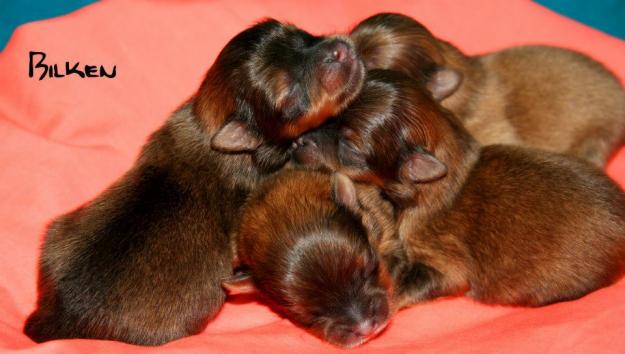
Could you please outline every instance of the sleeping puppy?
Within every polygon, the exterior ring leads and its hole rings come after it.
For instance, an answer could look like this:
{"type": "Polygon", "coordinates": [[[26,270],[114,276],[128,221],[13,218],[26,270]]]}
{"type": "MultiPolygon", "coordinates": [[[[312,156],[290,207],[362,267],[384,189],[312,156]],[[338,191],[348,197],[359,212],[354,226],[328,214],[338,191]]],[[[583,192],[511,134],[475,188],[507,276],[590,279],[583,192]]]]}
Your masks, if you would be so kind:
{"type": "Polygon", "coordinates": [[[610,179],[594,166],[574,158],[518,146],[492,145],[481,148],[455,116],[440,106],[420,84],[397,72],[373,70],[368,74],[362,93],[340,117],[338,130],[326,128],[312,132],[300,139],[301,150],[294,155],[315,167],[341,171],[355,180],[378,186],[395,206],[398,220],[397,235],[381,241],[378,247],[392,274],[395,285],[395,306],[400,307],[441,296],[464,294],[484,303],[536,306],[578,298],[592,291],[610,284],[620,277],[625,269],[625,195],[610,179]]]}
{"type": "Polygon", "coordinates": [[[349,39],[316,37],[294,27],[269,19],[238,34],[224,48],[207,74],[197,94],[172,115],[165,124],[150,137],[135,165],[120,179],[91,202],[53,221],[46,235],[39,264],[38,305],[26,322],[24,330],[29,337],[38,342],[62,338],[89,338],[108,339],[146,345],[157,345],[201,331],[220,309],[226,296],[221,287],[221,278],[231,275],[232,257],[229,234],[239,208],[248,194],[268,174],[280,168],[290,157],[291,139],[341,110],[356,94],[363,82],[364,70],[349,39]]]}
{"type": "Polygon", "coordinates": [[[602,167],[612,152],[621,145],[625,124],[625,94],[618,80],[605,67],[585,55],[570,50],[544,46],[519,46],[483,55],[469,57],[448,42],[436,38],[422,25],[410,17],[397,14],[378,14],[363,21],[354,28],[351,35],[368,68],[392,69],[403,72],[424,83],[436,99],[442,100],[442,106],[450,110],[463,122],[470,133],[483,145],[502,143],[534,147],[575,156],[602,167]]]}
{"type": "Polygon", "coordinates": [[[238,257],[235,266],[242,269],[240,273],[225,281],[223,285],[233,293],[241,293],[257,288],[269,304],[292,321],[320,338],[342,347],[354,347],[367,341],[384,329],[390,319],[392,286],[384,264],[380,260],[370,241],[380,238],[386,238],[385,233],[394,232],[391,222],[392,209],[374,191],[362,202],[358,199],[355,185],[345,176],[291,170],[280,172],[274,177],[265,181],[249,198],[242,210],[240,222],[235,232],[238,257]]]}

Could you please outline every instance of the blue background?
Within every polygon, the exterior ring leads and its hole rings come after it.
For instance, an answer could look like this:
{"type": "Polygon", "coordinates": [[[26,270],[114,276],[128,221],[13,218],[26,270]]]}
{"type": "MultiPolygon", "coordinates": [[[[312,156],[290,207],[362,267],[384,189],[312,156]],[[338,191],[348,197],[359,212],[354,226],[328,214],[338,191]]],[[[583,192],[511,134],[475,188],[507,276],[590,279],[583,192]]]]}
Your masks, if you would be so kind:
{"type": "MultiPolygon", "coordinates": [[[[558,12],[625,40],[625,0],[537,0],[537,2],[558,12]]],[[[16,27],[27,22],[63,15],[94,2],[93,0],[0,0],[0,51],[4,47],[16,27]]]]}
{"type": "Polygon", "coordinates": [[[4,48],[11,35],[16,27],[27,22],[59,16],[73,11],[79,8],[94,2],[94,0],[0,0],[0,51],[4,48]]]}

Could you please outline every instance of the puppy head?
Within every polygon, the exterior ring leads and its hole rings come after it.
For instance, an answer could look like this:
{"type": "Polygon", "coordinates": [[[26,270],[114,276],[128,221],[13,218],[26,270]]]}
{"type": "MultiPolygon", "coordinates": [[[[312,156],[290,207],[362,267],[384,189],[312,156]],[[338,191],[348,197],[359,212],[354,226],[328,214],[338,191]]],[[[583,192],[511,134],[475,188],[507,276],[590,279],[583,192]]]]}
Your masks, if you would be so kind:
{"type": "Polygon", "coordinates": [[[366,213],[366,208],[361,206],[353,183],[346,176],[336,176],[331,183],[327,175],[315,190],[310,183],[300,190],[288,184],[306,180],[311,173],[295,172],[291,181],[281,181],[282,185],[259,194],[261,199],[249,213],[244,213],[238,235],[238,252],[244,266],[248,267],[247,279],[241,275],[224,283],[225,288],[239,292],[248,290],[251,279],[253,284],[274,308],[298,325],[320,338],[342,347],[354,347],[371,339],[386,327],[391,315],[390,301],[392,294],[392,286],[385,266],[380,260],[369,239],[379,238],[381,228],[370,221],[363,221],[361,214],[366,213]],[[291,198],[285,198],[283,193],[288,191],[291,198]],[[294,202],[294,198],[300,198],[303,202],[294,202]]]}
{"type": "Polygon", "coordinates": [[[470,154],[476,151],[476,144],[459,122],[449,112],[445,111],[419,83],[396,72],[381,70],[372,70],[368,74],[362,93],[337,119],[338,125],[330,131],[321,129],[300,137],[294,156],[303,164],[313,161],[310,165],[342,172],[357,181],[377,185],[392,201],[412,204],[417,200],[420,192],[426,186],[457,177],[457,170],[463,169],[470,154]]]}
{"type": "Polygon", "coordinates": [[[292,26],[268,19],[238,34],[224,48],[209,71],[198,93],[196,108],[205,125],[214,132],[211,144],[214,149],[229,153],[253,152],[259,164],[271,164],[273,160],[279,160],[280,165],[284,163],[292,140],[307,130],[317,126],[343,109],[359,92],[364,76],[364,66],[360,60],[350,39],[345,37],[318,37],[292,26]]]}
{"type": "Polygon", "coordinates": [[[306,133],[296,140],[294,144],[293,161],[298,167],[303,167],[310,170],[315,170],[329,172],[339,171],[341,165],[338,159],[337,151],[339,140],[339,133],[340,125],[338,121],[333,121],[318,128],[306,133]]]}
{"type": "Polygon", "coordinates": [[[290,300],[289,304],[283,308],[290,319],[319,337],[341,347],[352,347],[360,345],[373,338],[387,326],[391,314],[390,301],[391,288],[387,273],[377,254],[365,243],[356,240],[366,235],[348,230],[333,230],[325,234],[314,235],[315,242],[306,241],[298,251],[289,255],[293,260],[293,266],[284,278],[285,292],[290,300]]]}
{"type": "Polygon", "coordinates": [[[462,82],[463,77],[460,72],[447,66],[446,60],[443,54],[444,50],[439,40],[435,38],[427,28],[412,18],[404,15],[391,13],[381,13],[363,20],[351,31],[350,35],[367,69],[387,69],[402,72],[423,83],[437,100],[441,100],[453,94],[459,87],[462,82]]]}

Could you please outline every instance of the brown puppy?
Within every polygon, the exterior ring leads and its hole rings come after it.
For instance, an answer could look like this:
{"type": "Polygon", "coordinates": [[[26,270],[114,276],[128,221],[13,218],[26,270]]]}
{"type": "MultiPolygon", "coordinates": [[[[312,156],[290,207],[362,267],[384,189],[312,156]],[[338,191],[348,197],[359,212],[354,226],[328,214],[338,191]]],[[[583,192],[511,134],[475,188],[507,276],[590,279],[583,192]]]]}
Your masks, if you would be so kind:
{"type": "MultiPolygon", "coordinates": [[[[391,282],[384,265],[368,240],[382,238],[385,233],[394,232],[383,213],[393,210],[383,203],[377,208],[369,208],[358,200],[355,185],[346,177],[339,174],[332,176],[316,172],[284,171],[265,181],[259,189],[251,195],[242,212],[236,238],[238,257],[237,266],[244,266],[245,272],[225,282],[224,286],[235,292],[248,288],[250,279],[270,304],[291,320],[319,337],[339,346],[352,347],[362,344],[384,329],[390,318],[391,282]]],[[[369,201],[375,200],[376,195],[370,195],[369,201]]]]}
{"type": "Polygon", "coordinates": [[[232,254],[228,235],[234,219],[246,196],[266,174],[280,168],[290,157],[291,138],[320,123],[348,103],[361,87],[364,69],[348,39],[315,37],[294,27],[271,20],[266,20],[240,33],[226,45],[209,71],[198,93],[151,136],[134,167],[112,186],[90,203],[55,220],[47,232],[40,261],[37,308],[28,319],[24,329],[27,335],[38,342],[60,338],[91,338],[110,339],[145,345],[156,345],[201,331],[222,306],[225,296],[220,284],[223,277],[231,275],[232,254]]]}
{"type": "Polygon", "coordinates": [[[422,25],[410,17],[397,14],[378,14],[363,21],[352,30],[351,35],[368,68],[392,69],[403,72],[427,84],[434,97],[461,119],[471,134],[483,145],[500,143],[528,146],[576,156],[602,167],[611,153],[621,144],[625,125],[625,94],[617,79],[603,66],[585,55],[570,50],[544,46],[521,46],[472,57],[467,56],[448,42],[436,38],[422,25]]]}
{"type": "Polygon", "coordinates": [[[394,276],[397,307],[440,296],[464,293],[482,302],[500,304],[537,306],[580,297],[619,278],[625,269],[625,195],[611,180],[595,167],[571,157],[521,147],[498,145],[487,146],[481,149],[452,113],[443,109],[415,82],[396,72],[374,70],[369,72],[362,94],[340,117],[340,133],[332,135],[320,130],[302,138],[303,150],[295,153],[330,169],[338,169],[355,179],[377,185],[397,207],[399,227],[396,239],[383,240],[379,248],[394,276]],[[315,147],[334,141],[336,149],[315,147]],[[333,151],[335,156],[321,156],[311,159],[310,154],[326,154],[333,151]],[[314,136],[323,133],[321,140],[314,136]]]}

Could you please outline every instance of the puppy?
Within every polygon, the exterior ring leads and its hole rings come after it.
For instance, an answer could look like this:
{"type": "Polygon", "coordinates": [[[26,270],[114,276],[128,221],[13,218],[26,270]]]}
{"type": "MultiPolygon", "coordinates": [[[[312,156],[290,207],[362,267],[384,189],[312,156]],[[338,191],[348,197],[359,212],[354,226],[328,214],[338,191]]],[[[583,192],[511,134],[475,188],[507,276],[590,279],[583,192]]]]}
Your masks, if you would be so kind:
{"type": "Polygon", "coordinates": [[[602,65],[581,53],[559,48],[543,46],[519,46],[483,55],[469,57],[448,42],[436,38],[422,25],[410,17],[397,14],[378,14],[363,21],[354,28],[351,34],[368,68],[392,69],[403,72],[426,84],[435,99],[442,100],[442,106],[450,110],[463,122],[470,133],[483,145],[502,143],[533,147],[576,156],[602,167],[612,152],[621,145],[625,124],[625,94],[617,79],[602,65]]]}
{"type": "Polygon", "coordinates": [[[38,305],[26,322],[24,330],[29,337],[38,342],[62,338],[89,338],[108,339],[146,345],[155,345],[200,332],[221,307],[226,295],[220,285],[222,278],[231,275],[232,256],[229,235],[238,210],[248,194],[268,174],[278,169],[289,159],[292,138],[338,112],[352,99],[362,84],[364,70],[349,39],[316,37],[294,27],[269,19],[238,34],[224,48],[207,74],[197,94],[170,117],[164,125],[150,137],[134,167],[93,201],[55,220],[47,231],[39,264],[38,305]]]}
{"type": "MultiPolygon", "coordinates": [[[[325,340],[342,347],[352,347],[362,344],[384,329],[390,319],[392,287],[385,266],[381,264],[370,240],[381,238],[383,233],[394,232],[387,214],[390,209],[382,204],[375,209],[359,201],[354,184],[344,176],[291,170],[282,172],[265,181],[259,189],[251,195],[243,209],[237,230],[236,245],[238,252],[237,267],[243,267],[243,272],[223,283],[233,293],[249,291],[252,284],[274,308],[298,325],[325,340]]],[[[375,194],[366,199],[372,202],[375,194]]]]}
{"type": "Polygon", "coordinates": [[[369,73],[362,94],[340,117],[340,131],[319,130],[301,138],[302,151],[294,153],[328,169],[338,170],[356,180],[378,186],[394,204],[398,216],[398,231],[394,238],[382,240],[380,250],[394,278],[396,306],[400,307],[441,296],[464,294],[484,303],[535,306],[579,298],[587,293],[610,284],[620,277],[625,269],[625,194],[596,167],[575,158],[517,146],[493,145],[481,148],[453,114],[439,106],[420,84],[397,72],[373,70],[369,73]],[[334,149],[317,146],[334,142],[334,149]],[[314,160],[310,154],[319,154],[314,160]]]}

